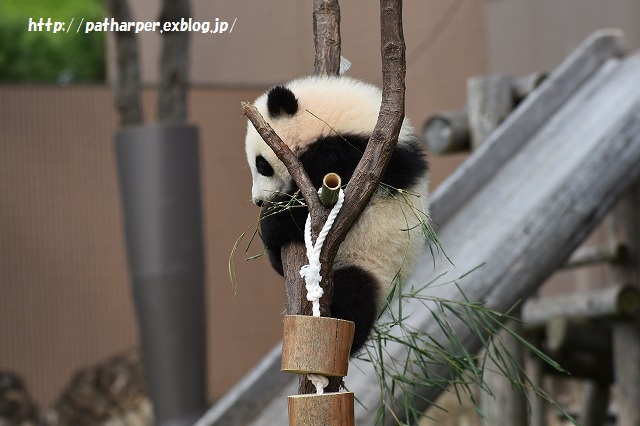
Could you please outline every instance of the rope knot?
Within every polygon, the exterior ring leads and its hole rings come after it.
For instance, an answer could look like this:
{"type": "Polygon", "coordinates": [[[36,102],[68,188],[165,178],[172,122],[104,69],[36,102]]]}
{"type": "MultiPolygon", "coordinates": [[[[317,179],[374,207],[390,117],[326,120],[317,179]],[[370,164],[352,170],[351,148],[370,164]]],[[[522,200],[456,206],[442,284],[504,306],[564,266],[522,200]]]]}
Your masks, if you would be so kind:
{"type": "Polygon", "coordinates": [[[321,282],[322,278],[320,274],[320,264],[309,264],[303,266],[300,270],[300,274],[305,280],[305,282],[321,282]]]}

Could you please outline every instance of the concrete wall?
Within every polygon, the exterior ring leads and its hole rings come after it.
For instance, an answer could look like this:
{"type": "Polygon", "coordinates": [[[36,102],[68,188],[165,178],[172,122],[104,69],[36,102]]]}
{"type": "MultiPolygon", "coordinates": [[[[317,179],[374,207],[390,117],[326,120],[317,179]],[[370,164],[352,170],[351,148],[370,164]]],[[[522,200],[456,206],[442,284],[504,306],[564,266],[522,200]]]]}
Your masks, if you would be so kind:
{"type": "Polygon", "coordinates": [[[488,71],[518,75],[538,71],[550,71],[584,39],[595,30],[603,28],[618,28],[623,30],[628,48],[634,50],[640,48],[640,28],[637,24],[640,19],[640,2],[633,0],[490,0],[486,1],[486,62],[488,71]]]}

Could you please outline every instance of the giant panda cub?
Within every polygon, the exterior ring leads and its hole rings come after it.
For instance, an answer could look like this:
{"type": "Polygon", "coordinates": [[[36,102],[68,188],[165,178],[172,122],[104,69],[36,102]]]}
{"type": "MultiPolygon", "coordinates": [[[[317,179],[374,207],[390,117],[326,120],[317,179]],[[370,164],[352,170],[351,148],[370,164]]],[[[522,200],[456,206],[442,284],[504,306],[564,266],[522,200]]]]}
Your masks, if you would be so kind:
{"type": "MultiPolygon", "coordinates": [[[[425,243],[421,222],[426,219],[428,172],[426,157],[413,129],[405,117],[399,136],[399,141],[377,191],[342,243],[334,261],[334,291],[331,308],[331,316],[355,322],[355,334],[351,355],[356,354],[364,345],[376,319],[384,305],[394,279],[407,277],[412,271],[425,243]]],[[[376,123],[381,102],[381,90],[374,86],[345,76],[313,76],[298,79],[283,85],[273,87],[255,101],[254,105],[281,138],[298,157],[314,185],[319,188],[325,175],[331,171],[339,174],[344,185],[348,182],[364,151],[376,123]]],[[[246,152],[253,179],[252,201],[261,208],[260,232],[272,265],[276,271],[283,275],[281,247],[291,240],[302,241],[308,209],[291,199],[298,189],[285,167],[249,122],[246,138],[246,152]]]]}

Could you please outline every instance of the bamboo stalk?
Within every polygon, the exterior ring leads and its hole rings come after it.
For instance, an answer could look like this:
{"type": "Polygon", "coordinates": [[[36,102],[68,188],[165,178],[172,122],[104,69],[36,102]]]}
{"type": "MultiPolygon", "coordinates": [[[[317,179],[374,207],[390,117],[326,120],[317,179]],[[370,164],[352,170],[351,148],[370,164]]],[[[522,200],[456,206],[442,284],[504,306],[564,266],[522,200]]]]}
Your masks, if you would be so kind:
{"type": "Polygon", "coordinates": [[[320,199],[322,204],[326,207],[332,206],[337,202],[341,185],[341,179],[339,175],[335,173],[329,173],[324,176],[323,181],[323,185],[321,190],[320,199]]]}

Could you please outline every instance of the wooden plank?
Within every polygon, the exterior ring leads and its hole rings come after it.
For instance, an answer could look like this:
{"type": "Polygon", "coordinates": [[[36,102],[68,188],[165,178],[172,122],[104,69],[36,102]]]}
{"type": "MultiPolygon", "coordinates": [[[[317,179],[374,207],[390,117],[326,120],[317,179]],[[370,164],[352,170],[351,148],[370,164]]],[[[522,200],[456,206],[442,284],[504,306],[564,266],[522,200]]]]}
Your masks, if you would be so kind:
{"type": "Polygon", "coordinates": [[[544,327],[546,323],[556,317],[576,319],[621,318],[632,318],[640,313],[640,292],[637,288],[626,285],[615,285],[608,287],[582,292],[537,299],[528,300],[524,305],[522,318],[527,329],[532,329],[544,327]]]}
{"type": "Polygon", "coordinates": [[[540,85],[536,91],[526,98],[518,107],[470,158],[444,182],[432,196],[431,218],[442,227],[450,217],[491,178],[495,170],[508,160],[566,100],[572,96],[578,87],[603,65],[609,58],[622,56],[624,50],[619,30],[602,30],[593,34],[575,51],[540,85]]]}

